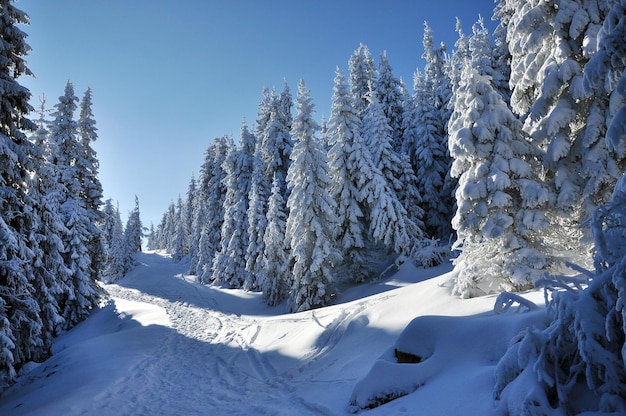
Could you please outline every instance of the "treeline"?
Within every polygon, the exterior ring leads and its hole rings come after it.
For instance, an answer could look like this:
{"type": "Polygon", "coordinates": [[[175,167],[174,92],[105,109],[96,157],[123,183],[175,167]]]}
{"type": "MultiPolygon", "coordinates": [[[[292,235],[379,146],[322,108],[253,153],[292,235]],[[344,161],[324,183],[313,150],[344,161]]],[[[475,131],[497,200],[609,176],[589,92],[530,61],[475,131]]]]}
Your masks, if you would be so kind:
{"type": "Polygon", "coordinates": [[[132,252],[138,250],[142,233],[138,207],[130,215],[123,239],[119,214],[108,200],[102,212],[102,187],[98,177],[98,161],[91,144],[97,139],[97,130],[92,108],[92,92],[88,88],[80,101],[75,95],[73,85],[68,82],[51,115],[52,120],[46,120],[45,100],[42,100],[39,120],[35,123],[26,117],[34,110],[29,103],[32,94],[17,81],[21,75],[32,75],[24,60],[29,48],[25,41],[26,35],[16,25],[28,23],[28,17],[6,0],[0,0],[0,81],[2,91],[0,103],[0,393],[14,381],[17,371],[28,361],[40,362],[49,356],[54,337],[86,318],[91,310],[97,306],[103,292],[97,282],[101,277],[118,278],[133,266],[132,252]]]}
{"type": "MultiPolygon", "coordinates": [[[[177,259],[189,256],[192,272],[203,282],[250,290],[262,290],[270,306],[287,300],[290,310],[297,311],[327,305],[336,293],[336,285],[343,280],[365,281],[379,274],[392,254],[415,260],[421,265],[439,263],[450,250],[436,240],[450,241],[453,184],[447,174],[451,160],[447,152],[439,151],[425,163],[409,156],[416,153],[415,145],[404,137],[418,129],[417,118],[406,114],[414,102],[401,81],[395,77],[384,53],[376,65],[367,47],[361,44],[350,59],[348,79],[337,69],[330,119],[320,126],[314,119],[314,107],[304,81],[299,83],[295,106],[288,85],[279,93],[265,89],[259,106],[258,119],[252,131],[244,121],[237,145],[228,135],[210,143],[198,180],[192,177],[186,197],[172,203],[148,243],[148,247],[168,250],[177,259]],[[424,184],[437,188],[437,194],[424,192],[424,184]]],[[[432,51],[429,65],[444,67],[443,51],[432,51]]],[[[431,132],[440,146],[446,136],[445,126],[440,124],[440,130],[431,132]]],[[[429,78],[431,95],[441,88],[441,80],[429,78]]],[[[439,113],[450,112],[443,101],[431,111],[440,119],[439,113]]]]}
{"type": "MultiPolygon", "coordinates": [[[[337,68],[330,119],[310,125],[308,133],[323,154],[308,166],[319,193],[309,195],[335,223],[317,237],[337,251],[337,256],[322,256],[331,276],[318,285],[326,297],[295,301],[299,277],[295,275],[297,242],[289,240],[288,223],[308,227],[301,208],[289,199],[301,194],[308,181],[288,182],[289,170],[303,169],[293,151],[304,138],[293,127],[295,118],[306,116],[293,106],[291,91],[286,84],[281,92],[264,89],[254,129],[244,122],[237,142],[227,136],[215,139],[209,146],[198,179],[192,178],[185,198],[171,204],[151,238],[148,247],[168,250],[177,259],[189,256],[192,274],[197,274],[201,282],[264,292],[271,306],[287,299],[290,311],[325,305],[335,294],[337,284],[346,279],[364,281],[376,277],[392,253],[422,266],[437,264],[457,250],[461,253],[455,260],[458,274],[453,292],[465,297],[506,290],[528,289],[547,272],[560,272],[567,258],[590,264],[591,239],[581,226],[596,206],[609,198],[611,184],[619,178],[621,159],[592,134],[602,129],[591,125],[584,133],[580,126],[568,137],[565,130],[554,143],[531,134],[529,109],[516,113],[513,106],[516,94],[508,82],[518,75],[511,70],[512,57],[503,25],[492,36],[479,18],[468,36],[457,23],[458,39],[451,53],[435,41],[432,31],[426,23],[423,40],[425,67],[415,73],[412,92],[394,74],[385,52],[376,63],[366,45],[360,45],[348,60],[348,76],[337,68]],[[564,169],[580,159],[589,165],[564,169]],[[606,160],[605,166],[589,158],[606,160]]],[[[564,121],[569,112],[555,106],[551,111],[551,128],[564,121]]],[[[310,251],[308,262],[321,255],[310,251]]],[[[540,75],[525,73],[530,80],[540,75]]]]}

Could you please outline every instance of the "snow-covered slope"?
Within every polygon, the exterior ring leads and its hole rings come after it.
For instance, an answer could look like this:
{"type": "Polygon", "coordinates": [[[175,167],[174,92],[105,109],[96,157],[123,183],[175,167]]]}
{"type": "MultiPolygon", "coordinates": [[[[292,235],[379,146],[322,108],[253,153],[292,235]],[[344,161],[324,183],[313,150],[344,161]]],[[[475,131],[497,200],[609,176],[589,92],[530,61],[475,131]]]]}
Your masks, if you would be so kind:
{"type": "MultiPolygon", "coordinates": [[[[283,309],[266,307],[260,294],[203,286],[181,273],[188,268],[159,253],[144,253],[139,256],[141,264],[117,285],[106,285],[112,300],[80,325],[57,340],[52,357],[23,375],[19,383],[0,397],[0,415],[345,415],[378,394],[407,395],[364,413],[374,415],[410,414],[415,415],[494,415],[492,393],[495,366],[511,337],[524,325],[541,318],[542,314],[493,316],[494,297],[460,300],[449,295],[450,266],[424,270],[405,265],[389,279],[346,289],[334,306],[296,314],[283,314],[283,309]],[[397,364],[392,354],[402,330],[417,316],[400,341],[404,348],[426,356],[420,364],[397,364]]],[[[527,294],[535,301],[542,301],[542,293],[527,294]]]]}

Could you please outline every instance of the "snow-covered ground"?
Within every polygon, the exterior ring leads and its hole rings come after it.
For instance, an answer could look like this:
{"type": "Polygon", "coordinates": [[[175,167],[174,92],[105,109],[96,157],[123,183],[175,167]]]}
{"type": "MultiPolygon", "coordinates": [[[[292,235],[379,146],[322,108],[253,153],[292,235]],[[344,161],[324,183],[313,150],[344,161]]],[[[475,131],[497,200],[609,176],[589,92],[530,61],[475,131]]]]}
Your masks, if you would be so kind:
{"type": "MultiPolygon", "coordinates": [[[[403,396],[377,408],[361,411],[367,415],[488,415],[497,413],[492,397],[495,367],[510,340],[522,326],[541,320],[544,312],[493,314],[495,296],[464,300],[450,296],[450,265],[424,270],[405,265],[395,275],[381,281],[345,289],[333,306],[296,314],[285,314],[283,309],[266,307],[260,294],[197,285],[193,276],[183,275],[188,265],[174,263],[168,256],[157,253],[139,254],[140,265],[118,284],[105,286],[112,300],[84,322],[57,340],[52,358],[41,364],[32,366],[0,399],[0,415],[343,415],[369,405],[375,396],[403,396]],[[424,358],[420,364],[397,364],[393,353],[398,341],[401,348],[424,358]]],[[[524,295],[541,304],[543,293],[535,292],[524,295]]]]}

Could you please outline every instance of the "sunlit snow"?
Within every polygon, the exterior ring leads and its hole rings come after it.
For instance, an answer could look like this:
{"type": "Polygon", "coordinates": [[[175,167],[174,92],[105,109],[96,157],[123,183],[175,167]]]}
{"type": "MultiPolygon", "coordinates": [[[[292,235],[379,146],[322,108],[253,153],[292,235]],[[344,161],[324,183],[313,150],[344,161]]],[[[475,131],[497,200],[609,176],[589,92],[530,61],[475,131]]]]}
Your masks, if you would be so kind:
{"type": "MultiPolygon", "coordinates": [[[[345,289],[333,306],[287,315],[283,305],[273,308],[266,306],[260,294],[196,284],[194,277],[180,273],[189,266],[158,253],[140,253],[140,265],[118,284],[104,285],[112,300],[55,342],[54,355],[44,363],[32,366],[0,400],[0,415],[344,415],[356,410],[368,415],[417,415],[494,414],[493,390],[495,366],[518,329],[543,318],[543,310],[522,314],[494,315],[495,296],[463,300],[450,296],[451,267],[447,265],[432,269],[417,269],[407,264],[387,279],[345,289]],[[396,347],[425,356],[420,364],[398,364],[393,354],[396,347]],[[401,397],[370,410],[364,410],[376,396],[401,397]]],[[[540,304],[543,293],[534,292],[523,295],[540,304]]]]}

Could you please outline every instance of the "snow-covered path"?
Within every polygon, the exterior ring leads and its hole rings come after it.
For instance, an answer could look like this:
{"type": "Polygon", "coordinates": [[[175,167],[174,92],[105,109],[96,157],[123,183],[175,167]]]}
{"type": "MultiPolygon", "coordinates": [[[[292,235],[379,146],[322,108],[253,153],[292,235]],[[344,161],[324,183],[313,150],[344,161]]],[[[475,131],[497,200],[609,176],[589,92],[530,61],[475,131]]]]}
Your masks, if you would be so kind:
{"type": "MultiPolygon", "coordinates": [[[[112,299],[82,323],[56,340],[53,357],[39,365],[34,365],[0,399],[0,415],[186,415],[346,415],[356,386],[362,396],[403,380],[418,390],[385,405],[368,411],[366,415],[451,415],[463,410],[464,414],[493,415],[492,387],[494,366],[509,340],[519,329],[510,318],[492,316],[493,296],[463,301],[449,295],[449,265],[423,271],[405,264],[397,274],[377,282],[345,289],[334,306],[296,314],[285,314],[280,308],[266,307],[260,294],[205,286],[182,273],[189,267],[159,253],[142,253],[139,257],[141,264],[119,283],[105,286],[112,299]],[[419,342],[432,345],[435,351],[429,365],[404,365],[393,362],[393,349],[400,333],[414,317],[439,314],[445,318],[421,321],[419,342]],[[376,368],[392,371],[383,378],[376,368]],[[440,330],[432,327],[431,322],[443,322],[440,330]],[[468,345],[477,345],[475,352],[465,350],[468,345]]],[[[538,300],[542,294],[529,294],[538,300]]]]}

